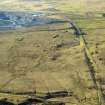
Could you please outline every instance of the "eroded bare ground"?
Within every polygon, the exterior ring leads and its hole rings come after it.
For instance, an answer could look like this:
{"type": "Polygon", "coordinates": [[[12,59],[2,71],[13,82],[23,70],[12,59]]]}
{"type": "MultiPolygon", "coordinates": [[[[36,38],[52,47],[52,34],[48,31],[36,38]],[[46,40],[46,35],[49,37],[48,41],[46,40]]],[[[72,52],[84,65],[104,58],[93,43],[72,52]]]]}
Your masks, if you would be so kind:
{"type": "MultiPolygon", "coordinates": [[[[52,100],[63,101],[68,105],[98,105],[98,100],[97,91],[94,87],[94,85],[91,76],[89,72],[89,68],[86,62],[86,59],[83,50],[82,50],[79,42],[79,38],[75,37],[73,29],[69,28],[70,25],[66,22],[62,23],[58,23],[46,25],[36,26],[26,29],[20,30],[16,30],[5,32],[0,32],[0,91],[7,92],[17,93],[32,92],[34,93],[35,91],[40,93],[60,91],[68,91],[73,93],[73,95],[69,97],[52,99],[52,100]]],[[[85,36],[87,43],[92,55],[94,58],[99,68],[97,79],[101,78],[102,82],[103,94],[104,92],[104,66],[105,62],[104,51],[105,47],[104,42],[105,42],[104,37],[104,29],[99,29],[99,27],[103,27],[103,25],[98,23],[102,22],[101,21],[101,20],[87,19],[87,17],[84,21],[84,19],[80,20],[76,19],[74,20],[78,25],[79,27],[84,28],[83,30],[88,34],[85,36]]],[[[2,95],[0,97],[1,99],[5,97],[7,98],[11,96],[7,97],[2,95]]],[[[18,99],[21,100],[23,99],[18,99]]]]}

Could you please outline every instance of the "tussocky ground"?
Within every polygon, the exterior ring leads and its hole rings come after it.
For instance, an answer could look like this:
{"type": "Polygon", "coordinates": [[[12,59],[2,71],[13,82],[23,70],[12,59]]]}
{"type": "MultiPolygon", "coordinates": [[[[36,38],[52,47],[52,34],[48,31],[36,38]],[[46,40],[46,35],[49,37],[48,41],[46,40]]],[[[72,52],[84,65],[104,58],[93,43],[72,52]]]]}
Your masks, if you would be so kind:
{"type": "Polygon", "coordinates": [[[42,11],[48,9],[54,9],[65,12],[74,11],[76,12],[77,10],[77,12],[82,11],[80,12],[97,11],[103,11],[104,13],[105,6],[104,8],[105,3],[104,0],[77,0],[79,1],[75,0],[67,0],[65,3],[65,0],[60,0],[60,2],[57,0],[0,0],[0,10],[19,11],[28,11],[26,12],[42,11]]]}
{"type": "MultiPolygon", "coordinates": [[[[99,4],[104,3],[104,1],[99,2],[95,0],[93,2],[89,1],[81,0],[75,3],[75,0],[68,0],[68,2],[63,0],[60,3],[56,1],[50,1],[48,0],[44,1],[39,1],[40,3],[32,1],[30,2],[27,0],[5,0],[0,2],[0,6],[1,10],[8,10],[32,12],[33,10],[38,11],[43,11],[47,13],[46,18],[51,18],[63,20],[66,20],[66,21],[61,23],[56,23],[39,25],[26,28],[23,28],[15,30],[4,31],[0,31],[0,90],[6,92],[36,92],[34,91],[41,92],[49,92],[66,90],[72,92],[73,92],[73,96],[65,98],[58,98],[52,100],[58,100],[63,101],[67,103],[67,105],[98,105],[98,101],[97,92],[93,85],[89,71],[89,68],[86,62],[85,56],[83,51],[80,46],[79,39],[74,34],[74,30],[70,27],[70,23],[66,22],[67,20],[73,20],[87,35],[85,36],[89,49],[99,68],[98,75],[96,79],[102,79],[101,85],[103,90],[103,95],[105,90],[104,77],[104,73],[105,59],[104,55],[105,49],[105,34],[104,27],[105,23],[104,21],[105,17],[102,17],[102,13],[104,9],[99,4]],[[92,5],[88,9],[86,6],[87,2],[92,5]],[[91,11],[95,11],[97,12],[89,14],[84,12],[89,12],[91,11]],[[76,11],[80,11],[77,14],[76,11]],[[12,6],[14,8],[9,8],[12,6]],[[97,11],[97,7],[99,8],[97,11]]],[[[5,97],[1,94],[0,99],[5,97]]],[[[11,96],[9,96],[5,98],[8,98],[11,96]]]]}

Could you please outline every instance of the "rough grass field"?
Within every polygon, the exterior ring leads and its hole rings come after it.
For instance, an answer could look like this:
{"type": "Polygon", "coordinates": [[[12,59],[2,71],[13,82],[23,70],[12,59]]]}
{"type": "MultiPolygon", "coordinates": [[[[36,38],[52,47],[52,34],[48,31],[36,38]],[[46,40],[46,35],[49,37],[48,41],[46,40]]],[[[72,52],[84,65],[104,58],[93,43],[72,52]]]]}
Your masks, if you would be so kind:
{"type": "Polygon", "coordinates": [[[35,1],[31,0],[32,1],[24,0],[0,0],[0,9],[3,10],[21,11],[26,11],[30,12],[38,10],[42,11],[50,8],[53,8],[63,12],[72,12],[70,11],[77,12],[90,12],[99,11],[103,11],[104,13],[105,6],[104,8],[105,3],[104,0],[80,0],[76,1],[78,0],[66,0],[66,3],[64,0],[60,0],[60,2],[56,0],[39,0],[39,2],[36,0],[35,1]]]}
{"type": "MultiPolygon", "coordinates": [[[[57,100],[65,102],[68,105],[99,105],[99,102],[97,93],[97,89],[95,89],[89,70],[89,66],[87,63],[83,48],[81,48],[79,38],[75,36],[74,30],[70,27],[69,20],[74,21],[77,25],[79,27],[86,33],[85,37],[87,46],[93,59],[94,59],[98,69],[96,72],[95,70],[96,80],[100,80],[102,91],[104,97],[105,91],[105,77],[104,79],[105,71],[104,72],[105,64],[105,24],[104,17],[102,17],[102,13],[104,10],[103,4],[105,4],[104,0],[103,1],[95,0],[92,1],[88,0],[67,0],[66,2],[63,0],[59,3],[59,2],[55,0],[50,0],[52,1],[47,0],[43,1],[40,5],[36,2],[32,3],[24,0],[23,1],[15,0],[5,0],[0,2],[0,10],[11,10],[18,11],[16,10],[22,11],[31,12],[39,10],[44,12],[49,13],[51,8],[51,13],[55,13],[46,16],[46,18],[54,18],[62,20],[66,22],[40,25],[14,30],[0,31],[0,91],[5,92],[12,92],[13,94],[18,93],[33,92],[42,93],[60,91],[66,91],[73,92],[73,96],[64,98],[55,98],[50,100],[57,100]],[[88,3],[92,3],[88,9],[88,3]],[[26,6],[27,2],[30,3],[26,6]]],[[[0,93],[0,99],[6,98],[10,101],[18,100],[18,102],[26,99],[26,96],[22,97],[12,96],[8,94],[4,94],[0,93]]]]}

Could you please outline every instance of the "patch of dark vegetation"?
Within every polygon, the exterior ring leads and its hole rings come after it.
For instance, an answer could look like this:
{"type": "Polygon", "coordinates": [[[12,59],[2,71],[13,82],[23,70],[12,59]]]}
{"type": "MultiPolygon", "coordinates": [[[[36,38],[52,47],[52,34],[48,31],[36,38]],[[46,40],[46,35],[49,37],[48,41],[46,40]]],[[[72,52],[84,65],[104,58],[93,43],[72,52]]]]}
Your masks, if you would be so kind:
{"type": "Polygon", "coordinates": [[[101,59],[103,64],[105,65],[105,56],[101,58],[99,59],[101,59]]]}
{"type": "Polygon", "coordinates": [[[72,96],[73,94],[73,92],[61,91],[56,91],[58,92],[53,92],[47,93],[45,98],[47,99],[59,97],[63,97],[72,96]]]}
{"type": "Polygon", "coordinates": [[[65,105],[65,103],[60,101],[48,101],[44,99],[38,98],[34,98],[36,99],[28,99],[23,102],[18,104],[19,105],[34,105],[38,104],[45,105],[65,105]]]}
{"type": "Polygon", "coordinates": [[[54,61],[58,59],[56,58],[58,57],[54,56],[50,59],[54,61]]]}
{"type": "Polygon", "coordinates": [[[59,53],[55,53],[51,55],[50,59],[53,61],[57,60],[60,56],[60,54],[59,53]]]}
{"type": "Polygon", "coordinates": [[[103,77],[104,78],[100,77],[96,80],[99,81],[101,85],[105,85],[105,78],[103,77]]]}
{"type": "Polygon", "coordinates": [[[0,105],[14,105],[14,104],[5,100],[0,100],[0,105]]]}
{"type": "Polygon", "coordinates": [[[55,24],[60,23],[66,23],[68,21],[58,20],[54,20],[54,22],[52,18],[52,21],[47,22],[47,24],[53,24],[57,23],[55,24]]]}
{"type": "Polygon", "coordinates": [[[54,35],[53,38],[56,38],[60,36],[57,34],[58,35],[54,35]]]}
{"type": "Polygon", "coordinates": [[[103,90],[103,98],[105,101],[105,94],[103,90]]]}
{"type": "Polygon", "coordinates": [[[104,59],[100,58],[98,59],[101,61],[104,59]]]}
{"type": "Polygon", "coordinates": [[[98,50],[94,50],[96,51],[92,51],[91,54],[92,55],[98,54],[99,53],[98,50]]]}
{"type": "Polygon", "coordinates": [[[59,44],[58,43],[55,47],[55,49],[65,48],[64,47],[66,48],[67,47],[73,47],[79,45],[79,41],[70,41],[72,42],[67,42],[63,43],[63,42],[59,44]]]}
{"type": "Polygon", "coordinates": [[[92,63],[89,58],[85,50],[85,54],[86,62],[89,68],[89,70],[91,77],[92,80],[95,88],[97,89],[97,85],[96,81],[94,68],[92,63]]]}
{"type": "Polygon", "coordinates": [[[37,99],[28,99],[23,102],[18,104],[19,105],[35,105],[39,103],[43,103],[43,100],[39,99],[35,98],[37,99]]]}
{"type": "Polygon", "coordinates": [[[85,35],[87,34],[80,29],[81,33],[80,33],[77,31],[76,31],[73,33],[77,36],[81,35],[85,35]]]}
{"type": "MultiPolygon", "coordinates": [[[[35,99],[30,98],[16,105],[38,105],[36,104],[46,105],[65,105],[65,103],[60,101],[47,101],[40,98],[33,98],[35,99]]],[[[14,103],[6,101],[7,100],[0,100],[0,105],[15,105],[14,103]]]]}
{"type": "Polygon", "coordinates": [[[0,90],[0,93],[3,93],[16,95],[32,95],[36,93],[36,91],[34,92],[15,92],[15,93],[11,91],[4,90],[0,90]]]}
{"type": "Polygon", "coordinates": [[[97,49],[95,52],[95,54],[98,54],[99,53],[97,49]]]}
{"type": "Polygon", "coordinates": [[[105,17],[105,13],[104,14],[103,12],[102,17],[105,17]]]}
{"type": "Polygon", "coordinates": [[[99,54],[98,56],[99,62],[100,60],[102,64],[105,65],[105,50],[103,49],[102,49],[99,54]]]}
{"type": "Polygon", "coordinates": [[[85,35],[86,35],[86,33],[82,31],[82,29],[77,26],[74,22],[70,22],[70,25],[73,30],[74,28],[74,33],[76,36],[85,35]]]}
{"type": "Polygon", "coordinates": [[[61,44],[57,44],[56,47],[58,49],[63,47],[64,45],[64,43],[59,43],[61,44]]]}
{"type": "Polygon", "coordinates": [[[91,55],[94,55],[94,52],[91,52],[91,55]]]}
{"type": "Polygon", "coordinates": [[[94,87],[96,86],[91,85],[93,86],[90,86],[86,87],[91,90],[96,88],[94,87]]]}
{"type": "Polygon", "coordinates": [[[99,48],[97,47],[101,44],[97,42],[96,44],[96,48],[99,48]]]}

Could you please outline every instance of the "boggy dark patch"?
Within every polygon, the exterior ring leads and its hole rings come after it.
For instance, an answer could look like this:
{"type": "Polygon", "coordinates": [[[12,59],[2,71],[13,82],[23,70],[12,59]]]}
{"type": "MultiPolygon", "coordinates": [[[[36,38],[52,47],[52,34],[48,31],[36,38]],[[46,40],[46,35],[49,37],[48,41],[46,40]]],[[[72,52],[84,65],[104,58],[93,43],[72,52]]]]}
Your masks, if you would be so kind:
{"type": "Polygon", "coordinates": [[[0,105],[15,105],[13,103],[3,100],[1,100],[0,103],[0,105]]]}
{"type": "Polygon", "coordinates": [[[39,99],[28,99],[23,102],[18,104],[19,105],[31,105],[35,104],[36,105],[38,103],[43,103],[43,100],[39,99]]]}

